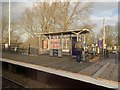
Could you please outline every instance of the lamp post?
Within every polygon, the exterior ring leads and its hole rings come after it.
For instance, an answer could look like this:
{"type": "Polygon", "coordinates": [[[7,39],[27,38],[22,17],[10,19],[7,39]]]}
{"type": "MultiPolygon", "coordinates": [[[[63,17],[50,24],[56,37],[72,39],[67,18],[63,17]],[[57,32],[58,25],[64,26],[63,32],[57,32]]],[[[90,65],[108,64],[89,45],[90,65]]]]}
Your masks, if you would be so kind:
{"type": "Polygon", "coordinates": [[[9,48],[10,50],[10,28],[11,30],[10,24],[11,26],[10,21],[11,23],[10,19],[11,15],[10,17],[11,13],[11,10],[10,12],[11,8],[10,0],[9,1],[9,21],[8,32],[9,36],[8,34],[9,38],[8,37],[9,40],[9,44],[8,42],[9,48]]]}
{"type": "Polygon", "coordinates": [[[103,20],[103,54],[105,58],[106,56],[106,52],[105,48],[106,50],[105,38],[106,38],[105,35],[106,35],[105,30],[106,29],[105,26],[105,17],[103,20]]]}
{"type": "Polygon", "coordinates": [[[105,37],[106,39],[105,35],[106,37],[105,28],[106,30],[105,25],[105,21],[106,19],[104,17],[103,22],[103,29],[104,27],[103,32],[103,49],[105,49],[105,37]]]}

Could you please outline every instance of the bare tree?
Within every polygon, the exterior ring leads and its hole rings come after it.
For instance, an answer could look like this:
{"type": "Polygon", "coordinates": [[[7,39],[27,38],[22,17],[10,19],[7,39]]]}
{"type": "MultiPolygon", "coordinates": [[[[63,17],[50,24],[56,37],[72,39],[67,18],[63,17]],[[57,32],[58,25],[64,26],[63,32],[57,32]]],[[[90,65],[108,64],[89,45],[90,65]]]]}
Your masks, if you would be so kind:
{"type": "Polygon", "coordinates": [[[92,3],[77,2],[72,3],[68,2],[63,2],[65,3],[61,3],[64,4],[61,6],[65,8],[61,9],[61,11],[63,15],[60,17],[64,17],[59,19],[60,20],[62,25],[63,25],[63,30],[66,31],[72,28],[76,29],[81,28],[79,27],[88,23],[85,22],[89,22],[89,17],[90,9],[92,5],[92,3]]]}
{"type": "MultiPolygon", "coordinates": [[[[4,16],[0,22],[0,27],[2,39],[2,43],[8,43],[8,21],[4,16]]],[[[14,21],[12,21],[11,24],[10,36],[11,38],[11,43],[15,42],[16,44],[20,39],[21,32],[20,34],[19,32],[19,35],[15,33],[18,33],[18,31],[17,31],[19,27],[18,24],[19,26],[18,22],[14,21]]]]}
{"type": "Polygon", "coordinates": [[[33,39],[31,42],[38,44],[38,38],[35,34],[35,33],[46,32],[64,31],[67,31],[71,29],[79,29],[86,28],[90,29],[92,28],[90,24],[89,25],[90,20],[89,18],[90,8],[92,7],[92,3],[90,2],[58,2],[51,2],[53,3],[47,2],[41,2],[39,3],[34,3],[33,7],[31,8],[27,8],[25,11],[21,20],[21,25],[23,29],[29,36],[29,37],[33,39]]]}
{"type": "Polygon", "coordinates": [[[27,30],[27,31],[30,35],[30,36],[34,37],[33,32],[35,33],[36,32],[45,32],[61,30],[66,31],[72,28],[76,29],[77,28],[81,26],[82,25],[84,25],[89,22],[89,17],[90,9],[92,5],[91,3],[75,2],[55,2],[51,3],[47,2],[40,2],[42,3],[38,3],[34,4],[33,8],[29,9],[30,8],[27,8],[23,16],[25,17],[22,19],[22,23],[25,30],[27,30]],[[76,28],[76,22],[78,26],[76,28]]]}
{"type": "MultiPolygon", "coordinates": [[[[106,40],[105,41],[108,47],[109,46],[113,46],[118,44],[118,31],[117,27],[118,29],[117,25],[114,26],[108,25],[105,27],[105,33],[106,31],[105,38],[106,40]]],[[[103,34],[103,28],[101,28],[101,30],[98,36],[98,37],[102,38],[103,34]]]]}
{"type": "Polygon", "coordinates": [[[31,42],[31,43],[35,43],[38,44],[38,37],[34,34],[37,33],[38,33],[40,29],[39,24],[37,21],[37,19],[36,21],[34,15],[33,10],[32,10],[29,8],[27,8],[24,13],[22,18],[21,21],[20,25],[22,30],[23,30],[24,33],[27,33],[28,37],[30,38],[31,42]],[[31,40],[31,39],[32,39],[33,40],[31,40]]]}
{"type": "Polygon", "coordinates": [[[1,25],[2,35],[3,42],[4,42],[6,35],[7,37],[8,26],[8,22],[6,18],[4,16],[1,21],[1,25]]]}

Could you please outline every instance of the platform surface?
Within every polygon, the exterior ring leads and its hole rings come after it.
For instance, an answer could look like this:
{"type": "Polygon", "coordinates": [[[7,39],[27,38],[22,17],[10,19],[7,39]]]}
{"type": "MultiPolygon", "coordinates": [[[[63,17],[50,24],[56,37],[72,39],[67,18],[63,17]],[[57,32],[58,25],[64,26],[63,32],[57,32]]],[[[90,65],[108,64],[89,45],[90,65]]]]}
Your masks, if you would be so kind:
{"type": "Polygon", "coordinates": [[[119,72],[118,68],[120,65],[117,61],[114,54],[111,54],[109,58],[102,60],[96,60],[95,62],[91,62],[85,61],[81,63],[77,63],[75,59],[74,59],[70,56],[64,56],[60,58],[58,57],[52,57],[48,55],[30,56],[18,54],[3,53],[2,56],[2,58],[0,58],[1,61],[10,63],[26,67],[42,71],[54,74],[65,77],[71,78],[73,79],[82,81],[90,83],[97,85],[98,85],[109,88],[118,88],[119,84],[118,72],[119,72]]]}

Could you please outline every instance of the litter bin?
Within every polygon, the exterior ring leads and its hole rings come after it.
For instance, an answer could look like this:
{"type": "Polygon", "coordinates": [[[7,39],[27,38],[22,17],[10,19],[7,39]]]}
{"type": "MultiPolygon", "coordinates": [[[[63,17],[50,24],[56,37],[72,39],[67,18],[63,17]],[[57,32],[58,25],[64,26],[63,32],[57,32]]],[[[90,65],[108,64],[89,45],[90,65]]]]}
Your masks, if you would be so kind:
{"type": "Polygon", "coordinates": [[[51,56],[55,56],[62,57],[62,50],[60,49],[51,49],[49,55],[51,56]]]}
{"type": "Polygon", "coordinates": [[[53,49],[53,56],[58,56],[58,49],[53,49]]]}

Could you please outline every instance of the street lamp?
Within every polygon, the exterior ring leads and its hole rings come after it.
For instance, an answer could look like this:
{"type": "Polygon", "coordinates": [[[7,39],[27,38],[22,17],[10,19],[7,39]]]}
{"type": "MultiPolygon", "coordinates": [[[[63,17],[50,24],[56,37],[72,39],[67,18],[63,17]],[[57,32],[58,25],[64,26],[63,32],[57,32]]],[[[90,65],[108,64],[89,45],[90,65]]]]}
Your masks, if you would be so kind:
{"type": "Polygon", "coordinates": [[[105,37],[106,39],[105,34],[106,36],[105,29],[105,21],[106,19],[104,17],[103,22],[103,29],[104,27],[103,34],[103,49],[105,49],[105,37]]]}
{"type": "Polygon", "coordinates": [[[10,0],[9,1],[9,25],[8,29],[9,37],[9,43],[8,44],[10,49],[10,19],[11,15],[10,17],[11,13],[11,10],[10,12],[11,8],[10,0]]]}
{"type": "Polygon", "coordinates": [[[106,33],[105,32],[105,21],[106,19],[104,17],[103,22],[103,30],[104,28],[103,33],[103,54],[105,58],[106,56],[106,51],[105,48],[106,50],[105,38],[106,33]]]}

